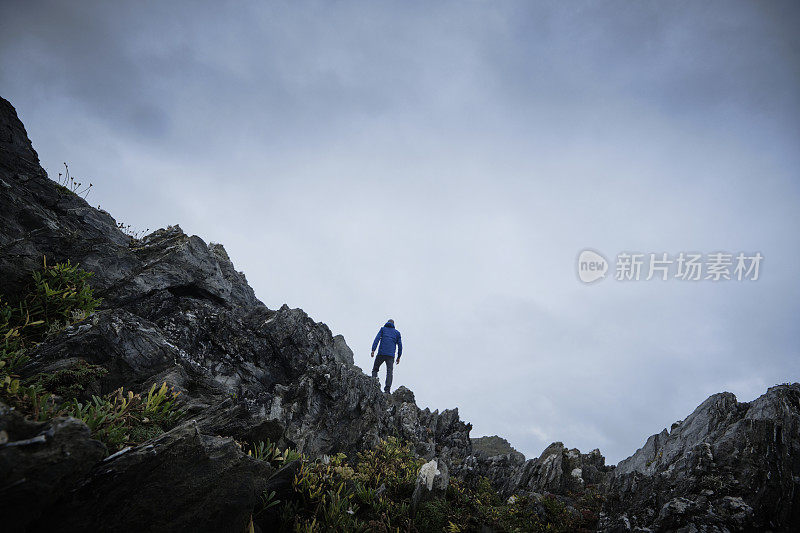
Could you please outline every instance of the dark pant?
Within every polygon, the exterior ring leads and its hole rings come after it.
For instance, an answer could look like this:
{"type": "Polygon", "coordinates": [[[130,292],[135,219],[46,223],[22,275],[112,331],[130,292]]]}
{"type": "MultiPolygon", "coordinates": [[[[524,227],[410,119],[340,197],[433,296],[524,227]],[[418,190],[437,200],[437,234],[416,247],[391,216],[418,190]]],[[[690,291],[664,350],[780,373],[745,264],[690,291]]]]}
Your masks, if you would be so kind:
{"type": "Polygon", "coordinates": [[[387,371],[386,378],[385,391],[389,393],[392,382],[393,374],[394,357],[389,355],[377,355],[372,369],[372,377],[377,379],[380,366],[385,362],[387,371]]]}

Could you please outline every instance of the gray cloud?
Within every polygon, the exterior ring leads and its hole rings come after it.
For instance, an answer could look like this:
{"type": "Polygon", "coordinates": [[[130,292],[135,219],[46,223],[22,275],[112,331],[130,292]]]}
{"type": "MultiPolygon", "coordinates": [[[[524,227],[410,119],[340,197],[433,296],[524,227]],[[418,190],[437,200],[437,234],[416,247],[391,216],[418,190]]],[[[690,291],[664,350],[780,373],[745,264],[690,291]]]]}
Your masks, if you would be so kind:
{"type": "Polygon", "coordinates": [[[410,2],[72,3],[52,1],[3,5],[0,23],[0,88],[18,109],[45,166],[54,172],[63,160],[96,184],[91,198],[125,222],[145,229],[176,223],[208,240],[222,242],[266,304],[299,306],[345,335],[361,367],[369,366],[368,348],[379,325],[391,315],[403,333],[407,352],[395,380],[414,389],[420,403],[439,408],[457,405],[478,434],[502,434],[530,457],[556,439],[585,450],[599,446],[613,463],[635,451],[646,437],[687,414],[709,394],[728,389],[748,401],[776,382],[796,380],[800,287],[793,274],[798,263],[800,99],[798,10],[791,2],[724,2],[418,3],[410,2]],[[609,280],[587,288],[575,279],[576,252],[587,246],[604,252],[759,251],[766,257],[761,281],[753,283],[621,283],[609,280]]]}

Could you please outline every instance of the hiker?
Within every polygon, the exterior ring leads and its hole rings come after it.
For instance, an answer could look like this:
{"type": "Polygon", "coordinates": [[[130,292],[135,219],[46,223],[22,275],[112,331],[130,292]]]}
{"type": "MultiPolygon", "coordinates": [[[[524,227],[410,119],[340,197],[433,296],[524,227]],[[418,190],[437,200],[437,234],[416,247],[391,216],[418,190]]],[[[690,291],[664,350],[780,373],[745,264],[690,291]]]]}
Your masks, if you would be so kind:
{"type": "Polygon", "coordinates": [[[375,357],[375,350],[379,343],[378,355],[374,363],[372,371],[372,377],[377,379],[379,368],[385,362],[387,371],[384,391],[389,394],[392,381],[395,350],[397,346],[397,363],[399,366],[402,353],[401,333],[395,327],[393,319],[389,319],[383,327],[381,327],[373,343],[372,348],[371,357],[375,357]]]}

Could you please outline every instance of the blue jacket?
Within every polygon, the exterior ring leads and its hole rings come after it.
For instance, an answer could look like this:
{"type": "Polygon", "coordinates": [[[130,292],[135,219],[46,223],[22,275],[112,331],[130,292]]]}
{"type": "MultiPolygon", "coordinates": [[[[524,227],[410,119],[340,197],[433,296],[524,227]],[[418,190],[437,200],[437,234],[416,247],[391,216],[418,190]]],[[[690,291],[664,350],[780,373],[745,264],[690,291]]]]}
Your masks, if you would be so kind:
{"type": "Polygon", "coordinates": [[[378,351],[378,355],[390,356],[394,357],[395,353],[395,347],[396,345],[398,350],[397,354],[398,358],[402,355],[402,345],[400,332],[396,330],[393,324],[388,321],[379,331],[373,343],[372,350],[374,352],[380,341],[380,347],[378,351]]]}

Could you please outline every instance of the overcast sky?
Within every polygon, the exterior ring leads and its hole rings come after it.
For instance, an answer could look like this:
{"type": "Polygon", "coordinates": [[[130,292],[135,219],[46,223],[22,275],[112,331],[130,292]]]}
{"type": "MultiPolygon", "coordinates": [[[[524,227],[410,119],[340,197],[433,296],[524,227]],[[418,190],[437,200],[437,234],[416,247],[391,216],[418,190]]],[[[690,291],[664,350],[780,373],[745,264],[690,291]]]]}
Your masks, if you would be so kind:
{"type": "Polygon", "coordinates": [[[800,32],[800,10],[790,2],[205,2],[4,2],[0,3],[0,94],[15,104],[45,167],[54,175],[65,160],[74,174],[95,184],[88,199],[139,230],[179,223],[186,232],[222,244],[268,307],[300,307],[345,337],[362,369],[370,369],[369,346],[380,325],[391,316],[403,335],[405,352],[394,383],[412,388],[420,405],[441,409],[458,406],[462,417],[474,425],[473,436],[500,434],[531,458],[556,439],[585,452],[598,446],[612,464],[636,451],[649,435],[686,416],[710,394],[726,390],[749,402],[775,383],[799,380],[800,308],[800,32]],[[764,257],[758,281],[615,281],[613,261],[620,252],[760,252],[764,257]],[[583,248],[597,249],[613,262],[607,278],[588,286],[577,280],[576,257],[583,248]]]}

